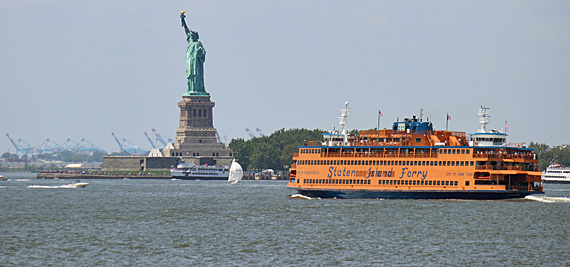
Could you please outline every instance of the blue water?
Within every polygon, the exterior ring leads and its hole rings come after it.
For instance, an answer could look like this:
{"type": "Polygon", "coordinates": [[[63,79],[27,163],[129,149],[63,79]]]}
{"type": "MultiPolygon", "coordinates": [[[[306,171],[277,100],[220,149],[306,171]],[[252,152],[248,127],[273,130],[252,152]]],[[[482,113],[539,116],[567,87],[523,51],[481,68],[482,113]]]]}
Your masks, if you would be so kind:
{"type": "Polygon", "coordinates": [[[530,199],[495,201],[298,199],[289,197],[296,192],[286,189],[285,181],[243,181],[236,186],[220,181],[123,180],[85,180],[89,185],[83,189],[43,188],[27,188],[28,185],[56,186],[72,182],[68,180],[36,180],[33,174],[2,173],[11,181],[0,181],[0,265],[5,266],[125,266],[193,266],[325,266],[330,265],[387,266],[570,266],[568,223],[570,219],[570,185],[545,185],[546,196],[530,199]]]}

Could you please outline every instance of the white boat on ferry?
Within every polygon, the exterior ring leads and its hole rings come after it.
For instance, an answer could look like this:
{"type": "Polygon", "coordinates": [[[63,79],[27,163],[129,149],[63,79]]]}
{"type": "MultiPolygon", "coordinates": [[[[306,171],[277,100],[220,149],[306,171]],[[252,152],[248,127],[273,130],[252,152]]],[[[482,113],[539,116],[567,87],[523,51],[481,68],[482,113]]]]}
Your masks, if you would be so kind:
{"type": "Polygon", "coordinates": [[[171,174],[174,179],[193,180],[227,180],[229,176],[229,169],[225,166],[209,165],[205,165],[197,166],[192,163],[182,162],[176,166],[178,167],[171,169],[171,174]]]}
{"type": "Polygon", "coordinates": [[[545,183],[570,183],[570,168],[568,167],[564,167],[559,164],[551,164],[547,169],[542,175],[542,182],[545,183]]]}

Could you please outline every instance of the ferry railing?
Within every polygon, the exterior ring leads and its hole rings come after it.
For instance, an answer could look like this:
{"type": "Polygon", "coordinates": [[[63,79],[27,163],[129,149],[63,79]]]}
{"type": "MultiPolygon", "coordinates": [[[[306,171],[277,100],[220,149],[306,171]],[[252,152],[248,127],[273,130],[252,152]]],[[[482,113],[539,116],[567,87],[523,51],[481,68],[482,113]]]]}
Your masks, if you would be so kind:
{"type": "Polygon", "coordinates": [[[323,157],[356,157],[379,158],[398,158],[396,157],[405,158],[437,158],[438,154],[434,152],[430,153],[396,153],[392,152],[382,153],[357,152],[330,152],[326,153],[326,152],[321,155],[323,157]]]}
{"type": "Polygon", "coordinates": [[[515,154],[495,153],[474,153],[473,156],[475,158],[479,158],[500,159],[515,159],[532,160],[536,160],[537,158],[535,154],[515,154]]]}
{"type": "MultiPolygon", "coordinates": [[[[498,165],[476,165],[475,168],[477,170],[510,170],[523,171],[525,170],[523,166],[522,165],[516,166],[502,166],[502,167],[498,165]]],[[[531,167],[527,170],[532,171],[534,171],[535,168],[531,167]]]]}

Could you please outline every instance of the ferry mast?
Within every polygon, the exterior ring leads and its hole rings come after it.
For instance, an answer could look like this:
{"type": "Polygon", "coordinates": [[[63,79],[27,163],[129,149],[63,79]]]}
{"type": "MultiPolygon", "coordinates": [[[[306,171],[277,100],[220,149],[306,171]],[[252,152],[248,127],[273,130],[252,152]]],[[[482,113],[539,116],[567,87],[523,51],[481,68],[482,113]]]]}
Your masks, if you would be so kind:
{"type": "Polygon", "coordinates": [[[342,125],[341,133],[343,136],[345,145],[348,145],[348,140],[349,130],[347,124],[347,119],[350,115],[350,111],[349,106],[348,108],[349,103],[347,100],[345,103],[345,108],[340,110],[341,111],[341,115],[339,118],[339,124],[342,125]]]}

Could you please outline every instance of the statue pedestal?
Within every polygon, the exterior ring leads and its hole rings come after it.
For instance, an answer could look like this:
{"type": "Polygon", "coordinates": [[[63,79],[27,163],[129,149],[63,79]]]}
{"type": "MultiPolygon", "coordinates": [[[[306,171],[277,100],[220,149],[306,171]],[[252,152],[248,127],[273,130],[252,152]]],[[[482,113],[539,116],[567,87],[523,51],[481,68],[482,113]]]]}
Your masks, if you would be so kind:
{"type": "Polygon", "coordinates": [[[166,147],[163,151],[164,156],[198,158],[212,158],[220,165],[229,165],[233,156],[231,149],[226,148],[224,144],[218,142],[216,135],[217,130],[213,126],[213,108],[216,104],[210,100],[210,96],[206,93],[208,95],[183,95],[183,99],[178,104],[180,111],[180,117],[179,126],[176,132],[176,136],[174,144],[166,147]]]}

